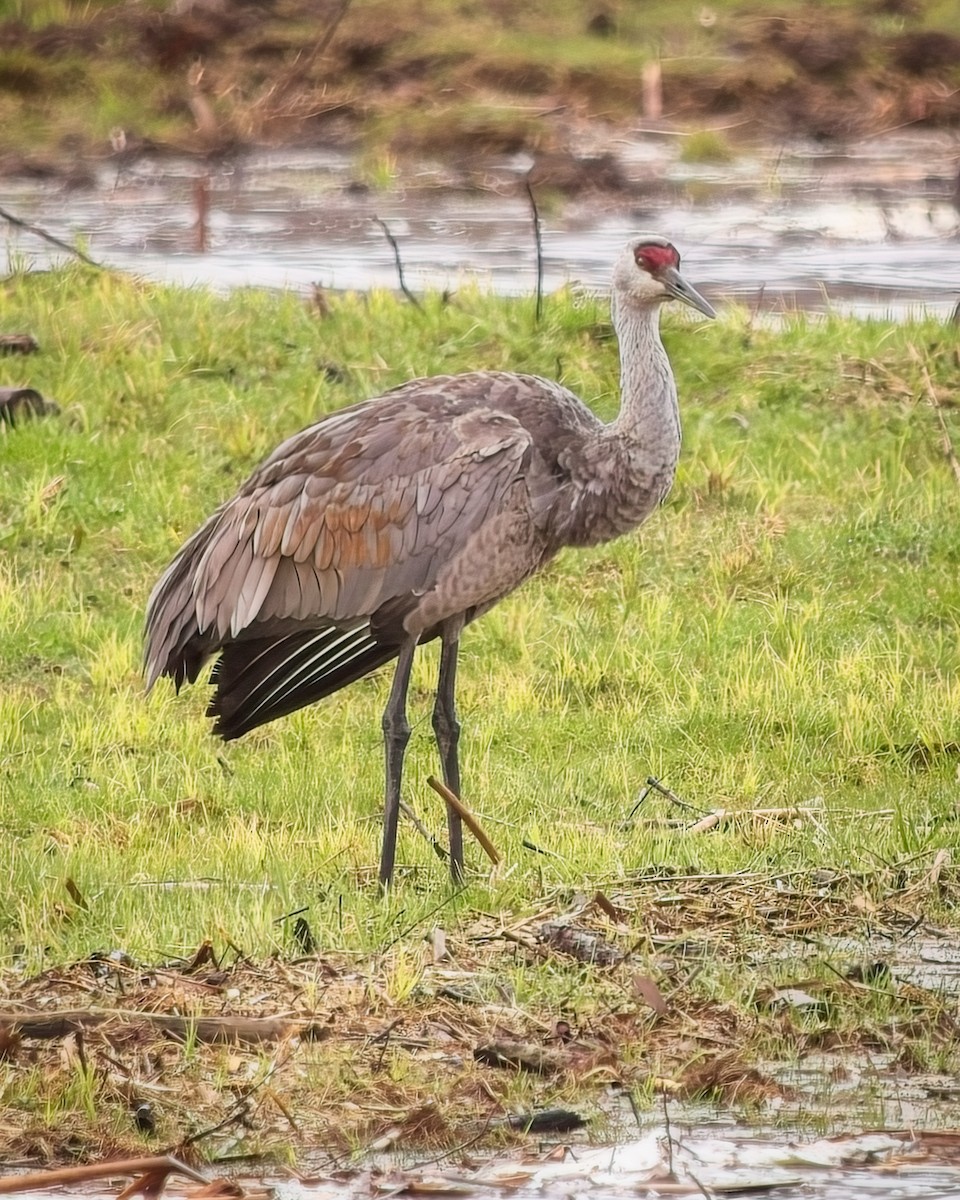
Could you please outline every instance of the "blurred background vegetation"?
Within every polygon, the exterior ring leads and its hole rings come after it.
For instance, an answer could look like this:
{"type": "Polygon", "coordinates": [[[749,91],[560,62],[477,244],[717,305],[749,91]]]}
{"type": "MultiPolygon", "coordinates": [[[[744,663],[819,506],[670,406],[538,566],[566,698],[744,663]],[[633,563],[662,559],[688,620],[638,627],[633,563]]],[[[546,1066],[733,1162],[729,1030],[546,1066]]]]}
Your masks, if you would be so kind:
{"type": "Polygon", "coordinates": [[[9,0],[0,10],[0,172],[59,170],[63,161],[140,150],[217,153],[252,145],[295,144],[346,147],[370,153],[443,157],[524,152],[550,157],[662,118],[721,129],[735,136],[850,137],[911,124],[955,127],[960,121],[960,0],[720,0],[707,4],[650,0],[293,0],[9,0]]]}

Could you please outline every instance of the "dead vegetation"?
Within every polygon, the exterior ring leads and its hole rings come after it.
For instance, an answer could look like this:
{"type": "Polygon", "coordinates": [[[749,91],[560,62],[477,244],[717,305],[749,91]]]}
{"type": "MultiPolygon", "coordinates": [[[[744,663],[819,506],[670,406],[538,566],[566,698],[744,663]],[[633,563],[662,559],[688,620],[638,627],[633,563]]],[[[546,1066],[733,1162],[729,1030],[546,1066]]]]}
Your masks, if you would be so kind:
{"type": "Polygon", "coordinates": [[[252,963],[237,946],[203,944],[191,960],[149,966],[118,951],[47,969],[28,979],[9,969],[0,980],[0,1157],[21,1166],[165,1153],[188,1162],[223,1160],[239,1153],[283,1160],[319,1146],[339,1165],[375,1150],[500,1145],[537,1132],[570,1130],[583,1120],[607,1128],[623,1094],[642,1106],[662,1095],[750,1108],[793,1101],[793,1090],[771,1074],[770,1063],[826,1051],[890,1053],[900,1073],[925,1070],[957,1046],[956,998],[909,981],[893,950],[937,934],[923,913],[960,897],[960,876],[943,856],[932,865],[904,864],[866,878],[834,873],[695,875],[656,870],[590,897],[554,897],[522,921],[477,913],[452,927],[424,930],[364,961],[321,953],[252,963]],[[869,933],[871,960],[853,962],[832,948],[838,936],[869,933]]]}

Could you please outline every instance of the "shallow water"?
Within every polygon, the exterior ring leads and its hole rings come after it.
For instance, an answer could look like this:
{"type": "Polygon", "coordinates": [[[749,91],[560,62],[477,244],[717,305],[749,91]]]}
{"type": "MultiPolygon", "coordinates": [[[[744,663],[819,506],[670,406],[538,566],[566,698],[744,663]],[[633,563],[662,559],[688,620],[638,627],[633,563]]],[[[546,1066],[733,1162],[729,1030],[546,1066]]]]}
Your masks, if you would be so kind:
{"type": "MultiPolygon", "coordinates": [[[[682,164],[677,136],[649,135],[616,142],[615,148],[631,189],[623,194],[571,199],[558,209],[544,202],[543,227],[544,287],[549,291],[574,280],[592,289],[605,290],[611,258],[624,240],[639,229],[655,229],[673,238],[684,253],[686,272],[709,296],[776,311],[798,307],[900,318],[920,311],[947,316],[960,298],[960,217],[957,182],[960,145],[948,134],[879,137],[837,152],[808,145],[769,148],[720,167],[682,164]]],[[[158,279],[228,288],[239,286],[352,289],[398,286],[393,252],[373,217],[386,221],[397,240],[410,289],[457,287],[468,276],[509,295],[534,292],[536,259],[529,207],[520,185],[530,162],[522,157],[491,165],[478,186],[444,167],[426,164],[384,192],[357,185],[355,164],[346,156],[312,151],[259,153],[210,169],[188,161],[140,161],[124,167],[105,163],[91,189],[67,190],[62,184],[0,180],[0,206],[68,241],[79,238],[96,260],[158,279]],[[197,178],[208,178],[207,247],[197,252],[197,178]]],[[[5,270],[18,258],[41,268],[64,255],[30,234],[8,227],[5,270]]]]}
{"type": "MultiPolygon", "coordinates": [[[[774,1140],[737,1132],[726,1138],[684,1134],[658,1127],[637,1140],[613,1146],[583,1148],[538,1155],[501,1157],[477,1167],[459,1167],[432,1162],[401,1168],[385,1163],[334,1176],[318,1173],[310,1178],[243,1176],[235,1180],[258,1196],[271,1195],[278,1200],[342,1200],[379,1195],[424,1194],[476,1197],[487,1200],[507,1195],[522,1200],[621,1200],[626,1197],[697,1196],[768,1194],[788,1200],[842,1200],[881,1197],[915,1200],[960,1197],[959,1138],[914,1139],[909,1133],[866,1133],[836,1139],[774,1140]]],[[[21,1200],[26,1196],[116,1195],[120,1188],[115,1179],[93,1186],[14,1193],[21,1200]]],[[[165,1195],[184,1195],[180,1179],[172,1179],[165,1195]]],[[[206,1175],[215,1177],[218,1169],[207,1167],[206,1175]]]]}

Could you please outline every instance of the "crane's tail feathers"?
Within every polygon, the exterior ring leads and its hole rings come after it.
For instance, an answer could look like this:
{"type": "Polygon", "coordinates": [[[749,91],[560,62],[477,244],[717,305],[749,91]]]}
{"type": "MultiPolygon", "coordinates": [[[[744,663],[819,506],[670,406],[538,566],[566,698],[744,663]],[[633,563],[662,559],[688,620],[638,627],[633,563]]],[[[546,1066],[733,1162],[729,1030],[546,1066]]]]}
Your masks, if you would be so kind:
{"type": "Polygon", "coordinates": [[[348,630],[332,627],[297,632],[281,637],[242,640],[225,645],[211,675],[216,690],[208,709],[208,715],[216,717],[214,731],[226,740],[234,739],[256,727],[299,709],[344,687],[396,657],[399,648],[394,644],[377,642],[365,624],[348,630]]]}

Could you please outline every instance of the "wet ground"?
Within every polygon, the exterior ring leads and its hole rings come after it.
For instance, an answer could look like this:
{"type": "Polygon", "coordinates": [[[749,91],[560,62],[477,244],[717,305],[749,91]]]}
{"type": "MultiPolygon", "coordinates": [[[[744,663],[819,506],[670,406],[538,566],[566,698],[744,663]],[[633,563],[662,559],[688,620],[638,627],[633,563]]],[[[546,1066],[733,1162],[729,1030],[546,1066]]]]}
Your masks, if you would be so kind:
{"type": "MultiPolygon", "coordinates": [[[[960,984],[960,946],[955,935],[923,922],[901,931],[878,920],[873,935],[744,939],[742,969],[759,968],[782,981],[752,1018],[766,1021],[777,1009],[796,1034],[797,1058],[745,1067],[735,1048],[727,1054],[729,1097],[682,1098],[664,1078],[653,1097],[634,1106],[625,1087],[609,1082],[598,1099],[597,1081],[580,1083],[585,1112],[594,1113],[588,1125],[570,1134],[530,1132],[509,1150],[493,1153],[479,1145],[490,1122],[473,1127],[480,1132],[444,1154],[405,1148],[401,1124],[381,1137],[336,1155],[301,1145],[298,1169],[282,1170],[244,1154],[243,1134],[231,1129],[205,1147],[210,1159],[201,1168],[207,1179],[226,1174],[253,1200],[342,1200],[402,1194],[472,1196],[487,1200],[510,1194],[520,1200],[572,1200],[588,1193],[595,1200],[634,1196],[770,1194],[790,1200],[842,1200],[849,1197],[960,1198],[960,1087],[951,1069],[917,1069],[902,1054],[913,1044],[954,1044],[960,984]],[[880,1040],[842,1011],[870,988],[898,993],[903,1004],[880,1040]],[[838,993],[823,985],[823,963],[836,970],[838,993]],[[738,1089],[758,1085],[754,1102],[738,1089]],[[897,1049],[897,1021],[904,1029],[897,1049]]],[[[688,1009],[664,1014],[667,1023],[678,1016],[692,1047],[684,1054],[724,1056],[722,1009],[688,1009]]],[[[131,1176],[146,1169],[117,1167],[99,1182],[28,1194],[114,1196],[131,1176]]],[[[37,997],[91,974],[79,964],[53,972],[47,986],[38,978],[25,989],[38,1013],[37,997]]],[[[709,922],[700,927],[701,941],[672,939],[674,956],[684,947],[684,969],[712,955],[709,922]]],[[[107,1061],[116,1069],[128,1058],[132,1043],[122,1038],[107,1061]]],[[[193,1186],[171,1179],[166,1195],[200,1195],[193,1186]]],[[[447,986],[473,977],[446,967],[437,978],[447,986]]],[[[245,967],[222,981],[244,992],[245,967]]],[[[0,1194],[27,1195],[6,1190],[15,1180],[0,1168],[0,1194]]],[[[86,1054],[98,1054],[95,1030],[85,1037],[86,1054]]],[[[24,1160],[4,1165],[36,1171],[38,1164],[24,1160]]],[[[295,1052],[288,1041],[288,1057],[309,1054],[307,1041],[295,1052]]],[[[433,1057],[431,1041],[410,1041],[433,1057]]],[[[262,989],[265,973],[255,969],[252,979],[262,989]]],[[[128,993],[125,998],[139,1011],[145,1004],[128,993]]],[[[277,1000],[268,996],[264,1011],[274,1011],[277,1000]]],[[[496,1021],[502,1023],[506,1009],[498,1005],[496,1021]]]]}
{"type": "MultiPolygon", "coordinates": [[[[353,1200],[360,1197],[410,1195],[465,1196],[486,1200],[507,1195],[523,1200],[573,1200],[588,1194],[592,1200],[614,1200],[628,1196],[656,1197],[675,1196],[772,1195],[787,1200],[851,1200],[882,1197],[910,1200],[960,1198],[960,1135],[870,1132],[834,1138],[807,1139],[763,1138],[734,1133],[724,1138],[659,1126],[635,1140],[614,1146],[553,1149],[466,1166],[453,1166],[430,1160],[404,1167],[382,1164],[352,1171],[266,1178],[242,1176],[184,1188],[179,1179],[171,1179],[166,1195],[285,1200],[353,1200]]],[[[127,1178],[148,1178],[145,1166],[130,1167],[91,1185],[4,1193],[15,1196],[117,1196],[127,1178]]]]}
{"type": "MultiPolygon", "coordinates": [[[[948,316],[960,298],[960,215],[957,180],[960,147],[951,133],[891,134],[828,150],[811,143],[771,147],[719,165],[683,163],[680,136],[656,133],[618,141],[614,149],[628,187],[561,200],[541,187],[544,287],[550,291],[571,280],[603,290],[612,256],[625,238],[640,228],[664,232],[680,245],[690,277],[711,296],[774,312],[799,308],[900,318],[919,311],[948,316]]],[[[394,252],[374,218],[382,219],[396,238],[409,288],[453,288],[471,276],[503,293],[530,294],[536,288],[536,256],[530,209],[521,181],[531,164],[525,156],[491,162],[482,187],[470,186],[452,168],[426,164],[377,190],[359,181],[353,160],[331,153],[284,151],[244,157],[208,170],[188,161],[106,162],[97,170],[95,187],[70,191],[60,182],[0,180],[0,206],[70,242],[80,239],[95,260],[153,278],[227,289],[239,286],[351,289],[398,286],[394,252]]],[[[35,268],[64,256],[31,234],[11,229],[5,243],[5,267],[24,260],[35,268]]]]}

